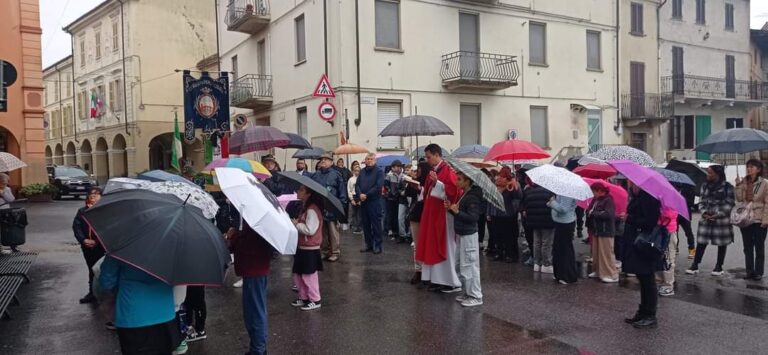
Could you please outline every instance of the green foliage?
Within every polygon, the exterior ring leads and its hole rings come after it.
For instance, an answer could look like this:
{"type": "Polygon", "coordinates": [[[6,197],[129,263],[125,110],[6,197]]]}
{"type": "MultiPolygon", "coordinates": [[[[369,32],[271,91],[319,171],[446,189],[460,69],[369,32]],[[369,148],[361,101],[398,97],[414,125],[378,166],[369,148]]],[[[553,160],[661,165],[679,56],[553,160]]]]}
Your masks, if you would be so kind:
{"type": "Polygon", "coordinates": [[[23,195],[26,196],[47,195],[51,195],[56,192],[56,187],[53,185],[45,183],[35,183],[22,187],[19,192],[23,195]]]}

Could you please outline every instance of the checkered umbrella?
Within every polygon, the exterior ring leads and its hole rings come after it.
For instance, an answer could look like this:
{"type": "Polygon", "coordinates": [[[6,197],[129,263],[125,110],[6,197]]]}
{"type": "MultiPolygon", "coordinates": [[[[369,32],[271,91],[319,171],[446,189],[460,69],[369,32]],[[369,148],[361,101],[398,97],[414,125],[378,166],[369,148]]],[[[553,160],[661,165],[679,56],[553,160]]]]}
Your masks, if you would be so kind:
{"type": "Polygon", "coordinates": [[[290,143],[291,139],[284,133],[278,129],[268,126],[255,126],[233,133],[230,139],[229,144],[230,153],[240,155],[252,152],[268,150],[277,147],[284,147],[290,143]]]}
{"type": "Polygon", "coordinates": [[[586,165],[591,163],[606,164],[610,160],[628,160],[645,167],[654,167],[656,164],[651,156],[645,152],[629,146],[623,145],[618,145],[616,146],[607,146],[600,149],[593,153],[586,155],[579,160],[579,164],[586,165]]]}
{"type": "Polygon", "coordinates": [[[496,208],[502,211],[505,211],[504,201],[503,197],[496,186],[486,174],[479,169],[466,162],[449,157],[444,157],[445,161],[458,172],[460,172],[468,177],[475,185],[479,186],[483,193],[483,197],[496,208]]]}
{"type": "Polygon", "coordinates": [[[0,152],[0,172],[7,172],[19,169],[27,166],[27,164],[22,161],[15,156],[9,153],[4,152],[0,152]]]}

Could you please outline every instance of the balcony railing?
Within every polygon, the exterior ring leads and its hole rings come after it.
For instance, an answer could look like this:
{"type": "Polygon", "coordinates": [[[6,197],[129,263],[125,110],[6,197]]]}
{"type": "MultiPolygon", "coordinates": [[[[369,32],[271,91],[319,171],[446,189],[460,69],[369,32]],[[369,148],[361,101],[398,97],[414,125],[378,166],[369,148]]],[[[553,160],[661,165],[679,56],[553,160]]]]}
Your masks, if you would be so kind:
{"type": "Polygon", "coordinates": [[[463,51],[458,51],[442,56],[441,76],[443,81],[443,85],[449,89],[468,88],[495,90],[516,86],[519,75],[518,63],[515,56],[463,51]]]}
{"type": "Polygon", "coordinates": [[[256,33],[268,25],[270,21],[270,8],[268,0],[230,0],[227,9],[225,21],[228,30],[252,34],[256,33]]]}
{"type": "Polygon", "coordinates": [[[233,81],[230,90],[230,105],[236,107],[243,108],[256,109],[271,106],[272,102],[272,80],[271,75],[267,75],[247,74],[233,81]]]}
{"type": "Polygon", "coordinates": [[[745,101],[768,101],[768,84],[760,82],[754,82],[742,80],[731,80],[719,78],[689,75],[675,75],[662,78],[662,92],[669,93],[679,96],[694,98],[715,99],[729,99],[745,101]]]}
{"type": "Polygon", "coordinates": [[[627,120],[656,119],[669,119],[673,114],[674,101],[672,94],[659,94],[646,93],[642,94],[622,94],[621,99],[621,115],[622,119],[627,120]]]}

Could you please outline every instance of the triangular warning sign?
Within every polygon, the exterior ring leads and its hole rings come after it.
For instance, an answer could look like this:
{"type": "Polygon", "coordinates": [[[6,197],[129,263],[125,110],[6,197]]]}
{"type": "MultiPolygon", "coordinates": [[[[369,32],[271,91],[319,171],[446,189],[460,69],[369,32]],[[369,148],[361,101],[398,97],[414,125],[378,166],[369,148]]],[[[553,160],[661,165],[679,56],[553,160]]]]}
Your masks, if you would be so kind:
{"type": "Polygon", "coordinates": [[[327,76],[323,74],[320,79],[313,93],[313,97],[335,98],[335,94],[327,76]]]}

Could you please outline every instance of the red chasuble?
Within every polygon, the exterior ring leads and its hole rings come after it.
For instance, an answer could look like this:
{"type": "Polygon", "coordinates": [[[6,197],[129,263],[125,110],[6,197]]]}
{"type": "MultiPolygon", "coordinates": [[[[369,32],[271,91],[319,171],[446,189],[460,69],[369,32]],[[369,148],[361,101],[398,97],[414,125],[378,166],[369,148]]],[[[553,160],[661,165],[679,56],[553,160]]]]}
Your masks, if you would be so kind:
{"type": "MultiPolygon", "coordinates": [[[[423,192],[424,202],[420,223],[418,239],[416,247],[416,259],[427,265],[434,265],[446,260],[447,256],[447,238],[456,236],[447,236],[446,215],[446,211],[443,200],[439,198],[431,196],[432,189],[437,184],[427,177],[423,192]]],[[[456,186],[457,178],[455,172],[443,161],[438,164],[434,169],[437,174],[438,180],[444,184],[446,194],[449,200],[452,204],[457,202],[461,194],[461,190],[456,186]]]]}

